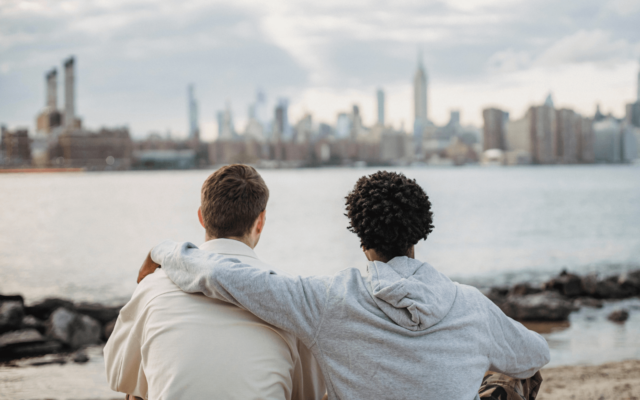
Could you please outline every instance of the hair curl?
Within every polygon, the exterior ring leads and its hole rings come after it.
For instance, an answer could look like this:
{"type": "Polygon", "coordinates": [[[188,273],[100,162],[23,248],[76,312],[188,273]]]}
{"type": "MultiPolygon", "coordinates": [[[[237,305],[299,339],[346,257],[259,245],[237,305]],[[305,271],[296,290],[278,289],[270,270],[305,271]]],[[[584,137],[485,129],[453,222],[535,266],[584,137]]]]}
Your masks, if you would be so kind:
{"type": "Polygon", "coordinates": [[[387,261],[397,256],[406,256],[410,248],[416,244],[419,240],[427,238],[434,228],[430,201],[424,190],[416,183],[415,179],[408,179],[404,174],[384,171],[380,171],[371,175],[361,177],[357,182],[354,188],[346,197],[346,215],[350,220],[349,230],[358,236],[364,249],[373,249],[387,261]]]}

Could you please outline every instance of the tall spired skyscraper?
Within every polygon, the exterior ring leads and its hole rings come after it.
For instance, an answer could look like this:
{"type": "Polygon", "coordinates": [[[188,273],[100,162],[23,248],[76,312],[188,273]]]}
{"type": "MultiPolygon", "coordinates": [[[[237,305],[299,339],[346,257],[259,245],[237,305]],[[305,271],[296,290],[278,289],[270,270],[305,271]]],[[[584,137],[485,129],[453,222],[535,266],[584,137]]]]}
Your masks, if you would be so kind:
{"type": "Polygon", "coordinates": [[[199,139],[199,135],[198,110],[197,101],[195,98],[194,87],[193,83],[188,86],[188,101],[189,123],[189,139],[195,139],[197,142],[199,139]]]}
{"type": "Polygon", "coordinates": [[[428,105],[427,101],[428,101],[427,95],[428,81],[427,75],[422,60],[422,56],[419,52],[418,61],[418,66],[414,78],[414,113],[415,121],[419,121],[424,122],[428,121],[428,105]]]}
{"type": "Polygon", "coordinates": [[[429,125],[428,114],[427,109],[428,111],[428,95],[427,97],[428,83],[427,75],[423,65],[421,52],[418,53],[418,66],[414,78],[414,127],[413,134],[415,151],[419,158],[423,155],[422,149],[423,133],[424,129],[429,125]]]}

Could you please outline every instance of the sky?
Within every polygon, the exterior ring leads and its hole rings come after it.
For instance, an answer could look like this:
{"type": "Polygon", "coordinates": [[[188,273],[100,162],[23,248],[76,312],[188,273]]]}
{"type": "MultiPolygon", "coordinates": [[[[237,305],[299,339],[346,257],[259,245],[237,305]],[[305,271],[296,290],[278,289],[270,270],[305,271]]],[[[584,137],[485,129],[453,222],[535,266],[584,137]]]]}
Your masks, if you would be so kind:
{"type": "Polygon", "coordinates": [[[215,113],[230,104],[237,130],[242,131],[258,88],[264,91],[271,108],[281,96],[290,100],[289,116],[292,124],[309,111],[317,122],[335,123],[336,115],[358,104],[365,124],[376,123],[375,91],[381,87],[386,93],[387,123],[409,130],[413,123],[412,83],[420,51],[428,74],[429,117],[437,124],[446,124],[451,110],[460,110],[462,123],[482,126],[482,109],[493,106],[509,111],[512,119],[520,118],[530,105],[542,103],[550,91],[557,107],[569,107],[585,115],[592,115],[598,102],[603,110],[622,118],[625,104],[636,100],[640,53],[640,0],[507,0],[397,1],[273,0],[266,1],[166,0],[0,0],[0,123],[10,127],[27,126],[33,132],[36,114],[45,106],[45,73],[53,67],[58,67],[60,106],[63,102],[62,63],[70,54],[76,57],[76,110],[87,128],[128,125],[133,135],[140,138],[151,132],[171,132],[176,137],[185,136],[188,129],[187,84],[195,84],[203,138],[213,140],[217,131],[215,113]]]}

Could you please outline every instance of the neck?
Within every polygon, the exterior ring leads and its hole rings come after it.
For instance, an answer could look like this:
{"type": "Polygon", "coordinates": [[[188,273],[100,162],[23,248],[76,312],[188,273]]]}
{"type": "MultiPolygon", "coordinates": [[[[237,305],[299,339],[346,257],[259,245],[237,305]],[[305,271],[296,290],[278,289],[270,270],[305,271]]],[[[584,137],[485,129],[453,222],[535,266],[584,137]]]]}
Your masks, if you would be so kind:
{"type": "MultiPolygon", "coordinates": [[[[383,256],[373,249],[366,249],[368,250],[364,250],[366,256],[369,261],[377,261],[387,263],[392,259],[383,256]]],[[[412,246],[407,252],[406,256],[410,258],[415,258],[414,246],[412,246]]]]}
{"type": "Polygon", "coordinates": [[[250,247],[252,249],[254,249],[256,244],[248,236],[240,237],[217,237],[206,234],[205,236],[205,240],[206,242],[217,239],[226,239],[235,240],[243,243],[250,247]]]}

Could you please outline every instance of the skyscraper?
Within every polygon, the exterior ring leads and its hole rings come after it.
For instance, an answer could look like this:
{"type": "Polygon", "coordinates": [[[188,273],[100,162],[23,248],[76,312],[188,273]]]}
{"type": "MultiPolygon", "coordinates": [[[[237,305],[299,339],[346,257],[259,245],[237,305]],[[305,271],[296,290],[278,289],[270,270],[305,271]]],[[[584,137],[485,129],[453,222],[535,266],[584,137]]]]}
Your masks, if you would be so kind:
{"type": "Polygon", "coordinates": [[[421,53],[419,54],[418,61],[418,66],[414,78],[414,117],[416,121],[426,122],[428,119],[428,98],[427,93],[428,85],[428,81],[425,69],[423,65],[421,53]]]}
{"type": "Polygon", "coordinates": [[[278,100],[278,104],[275,111],[275,123],[280,139],[284,141],[290,141],[293,137],[293,131],[290,125],[288,117],[288,106],[289,102],[287,98],[281,98],[278,100]]]}
{"type": "Polygon", "coordinates": [[[236,135],[232,114],[230,102],[227,103],[224,111],[218,111],[217,115],[218,129],[218,140],[231,140],[235,139],[236,135]]]}
{"type": "Polygon", "coordinates": [[[385,94],[384,92],[380,87],[377,91],[377,103],[378,119],[378,123],[380,126],[384,126],[385,122],[385,94]]]}
{"type": "Polygon", "coordinates": [[[483,117],[484,121],[483,132],[483,149],[486,150],[495,149],[506,150],[505,143],[505,125],[508,120],[508,113],[496,108],[483,109],[483,117]]]}
{"type": "Polygon", "coordinates": [[[74,61],[74,57],[70,56],[64,63],[65,73],[65,98],[64,121],[64,126],[69,129],[75,127],[75,82],[74,61]]]}
{"type": "Polygon", "coordinates": [[[413,130],[414,146],[416,154],[422,155],[423,131],[429,125],[428,116],[428,103],[427,105],[428,98],[427,94],[428,86],[428,81],[424,66],[423,65],[421,52],[418,56],[418,66],[414,78],[414,128],[413,130]]]}
{"type": "Polygon", "coordinates": [[[198,110],[197,101],[195,98],[194,87],[193,83],[188,86],[188,102],[189,124],[189,138],[194,140],[199,141],[199,133],[198,114],[198,110]]]}

